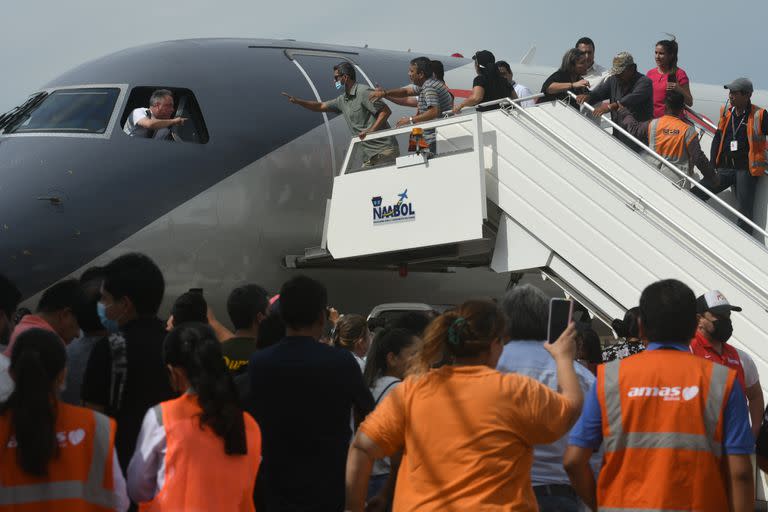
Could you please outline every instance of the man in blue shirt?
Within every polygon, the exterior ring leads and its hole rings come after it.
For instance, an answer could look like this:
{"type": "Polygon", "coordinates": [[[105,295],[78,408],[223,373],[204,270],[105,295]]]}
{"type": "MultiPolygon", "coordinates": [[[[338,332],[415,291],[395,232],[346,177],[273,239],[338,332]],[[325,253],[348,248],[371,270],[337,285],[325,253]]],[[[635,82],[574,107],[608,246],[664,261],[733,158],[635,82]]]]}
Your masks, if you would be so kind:
{"type": "MultiPolygon", "coordinates": [[[[502,307],[507,318],[507,332],[509,341],[505,346],[496,368],[502,372],[512,372],[528,376],[546,385],[556,391],[558,387],[556,364],[543,345],[547,337],[548,309],[548,299],[542,291],[529,285],[516,286],[506,294],[503,300],[502,307]]],[[[562,463],[563,456],[567,446],[567,435],[550,445],[535,445],[531,477],[532,485],[541,512],[578,512],[579,507],[577,495],[571,486],[562,463]]],[[[586,393],[596,379],[586,368],[579,364],[574,365],[583,392],[586,393]]]]}
{"type": "Polygon", "coordinates": [[[754,507],[754,491],[750,456],[754,451],[754,439],[750,428],[744,394],[732,371],[708,361],[702,366],[687,349],[696,328],[696,306],[694,293],[680,281],[667,280],[652,284],[644,290],[640,300],[640,337],[648,344],[645,352],[602,366],[594,385],[586,396],[582,415],[571,431],[564,464],[573,485],[584,502],[592,508],[716,510],[747,511],[754,507]],[[597,485],[588,460],[601,444],[605,444],[606,454],[597,485]],[[709,407],[719,389],[721,400],[728,387],[731,382],[725,406],[709,407]],[[685,472],[686,478],[673,478],[681,472],[685,472]],[[604,414],[608,419],[608,429],[603,423],[604,414]],[[697,504],[700,500],[709,501],[706,505],[697,504]]]}
{"type": "Polygon", "coordinates": [[[327,292],[322,284],[307,277],[298,276],[285,283],[280,290],[280,313],[286,325],[286,337],[277,344],[256,352],[251,357],[248,367],[251,386],[251,410],[261,429],[263,462],[261,470],[267,510],[314,512],[342,512],[345,502],[345,467],[348,448],[352,433],[350,429],[350,413],[354,408],[361,418],[373,410],[374,402],[352,353],[322,344],[318,341],[323,332],[326,318],[327,292]]]}

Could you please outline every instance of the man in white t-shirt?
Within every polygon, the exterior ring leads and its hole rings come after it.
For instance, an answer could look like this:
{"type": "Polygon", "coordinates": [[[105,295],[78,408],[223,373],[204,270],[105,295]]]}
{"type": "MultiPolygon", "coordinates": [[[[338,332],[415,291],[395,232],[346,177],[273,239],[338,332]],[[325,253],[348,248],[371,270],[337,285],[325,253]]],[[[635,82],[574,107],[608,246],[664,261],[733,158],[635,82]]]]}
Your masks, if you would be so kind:
{"type": "Polygon", "coordinates": [[[584,53],[587,59],[587,71],[583,78],[588,81],[590,90],[592,90],[605,80],[609,75],[608,69],[596,63],[594,59],[595,55],[595,45],[591,38],[587,37],[582,37],[576,43],[575,48],[584,53]]]}
{"type": "MultiPolygon", "coordinates": [[[[495,62],[498,71],[501,76],[507,79],[512,86],[518,98],[525,98],[533,95],[533,92],[526,86],[517,82],[513,78],[513,73],[511,70],[510,65],[504,60],[495,62]]],[[[531,99],[520,102],[520,106],[527,107],[535,104],[535,100],[531,99]]]]}
{"type": "Polygon", "coordinates": [[[158,139],[162,140],[171,139],[170,127],[184,124],[187,118],[179,117],[171,118],[175,110],[172,92],[166,89],[160,89],[153,92],[150,98],[149,108],[140,107],[133,110],[126,120],[124,127],[124,132],[133,137],[158,139]]]}

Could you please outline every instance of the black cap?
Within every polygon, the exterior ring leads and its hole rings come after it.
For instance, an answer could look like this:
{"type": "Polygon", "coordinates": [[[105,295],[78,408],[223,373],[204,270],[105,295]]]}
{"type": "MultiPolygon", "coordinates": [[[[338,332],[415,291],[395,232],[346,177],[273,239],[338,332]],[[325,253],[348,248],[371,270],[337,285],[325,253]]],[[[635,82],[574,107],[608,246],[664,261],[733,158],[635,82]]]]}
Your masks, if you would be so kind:
{"type": "Polygon", "coordinates": [[[475,53],[476,54],[472,57],[477,63],[480,67],[485,68],[489,67],[495,64],[495,57],[492,52],[487,50],[483,50],[475,53]]]}

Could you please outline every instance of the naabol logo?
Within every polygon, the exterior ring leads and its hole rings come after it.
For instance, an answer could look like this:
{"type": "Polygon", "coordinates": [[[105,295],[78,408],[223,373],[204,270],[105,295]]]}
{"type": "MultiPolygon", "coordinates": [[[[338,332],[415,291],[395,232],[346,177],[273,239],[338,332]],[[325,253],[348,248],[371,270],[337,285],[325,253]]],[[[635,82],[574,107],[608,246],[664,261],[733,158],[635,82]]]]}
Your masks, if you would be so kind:
{"type": "Polygon", "coordinates": [[[699,392],[699,386],[693,386],[685,387],[679,386],[671,387],[631,387],[626,396],[633,398],[660,397],[667,401],[678,401],[682,398],[683,400],[688,401],[696,397],[699,392]]]}

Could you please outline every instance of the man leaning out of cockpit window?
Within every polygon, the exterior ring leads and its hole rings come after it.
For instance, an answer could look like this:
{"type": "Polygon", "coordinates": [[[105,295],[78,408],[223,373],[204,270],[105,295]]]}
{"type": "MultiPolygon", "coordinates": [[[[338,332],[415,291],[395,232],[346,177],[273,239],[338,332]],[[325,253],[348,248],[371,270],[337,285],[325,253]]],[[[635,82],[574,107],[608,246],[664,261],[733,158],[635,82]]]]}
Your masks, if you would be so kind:
{"type": "Polygon", "coordinates": [[[151,138],[165,140],[172,140],[171,127],[184,124],[187,118],[179,117],[171,117],[175,111],[173,93],[166,89],[158,89],[153,92],[150,98],[149,108],[140,107],[133,110],[125,122],[124,129],[125,133],[132,137],[151,138]]]}

